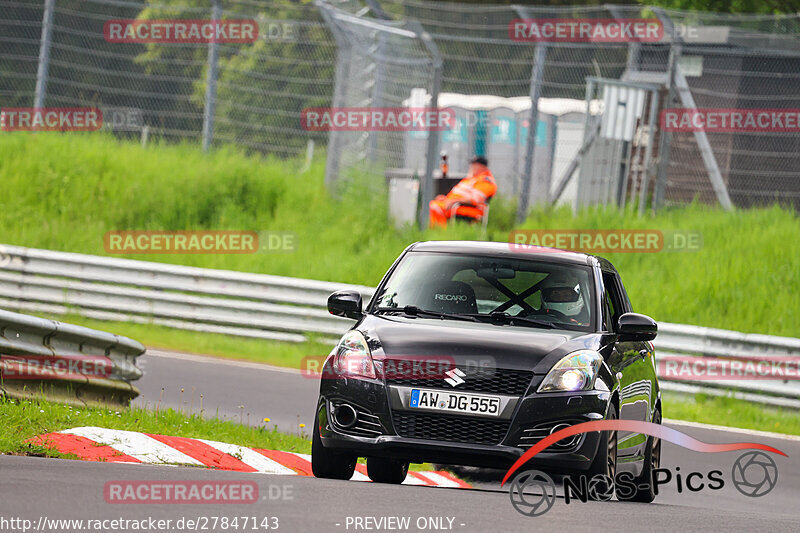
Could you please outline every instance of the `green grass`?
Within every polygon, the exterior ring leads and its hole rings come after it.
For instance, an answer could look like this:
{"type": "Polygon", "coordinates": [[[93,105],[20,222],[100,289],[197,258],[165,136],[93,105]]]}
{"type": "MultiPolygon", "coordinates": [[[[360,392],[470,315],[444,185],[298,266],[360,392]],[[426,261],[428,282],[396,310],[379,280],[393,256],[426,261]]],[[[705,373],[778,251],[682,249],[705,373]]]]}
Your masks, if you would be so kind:
{"type": "MultiPolygon", "coordinates": [[[[70,457],[46,447],[25,442],[30,437],[80,426],[94,426],[151,433],[213,440],[258,448],[310,453],[310,442],[305,428],[298,428],[298,434],[287,434],[267,427],[267,423],[254,427],[235,422],[201,417],[199,413],[187,414],[169,409],[149,410],[138,408],[107,409],[74,407],[40,400],[15,400],[0,398],[0,425],[6,429],[0,433],[0,454],[37,455],[52,457],[70,457]]],[[[769,408],[732,399],[697,395],[693,399],[665,392],[664,401],[665,409],[664,416],[668,418],[796,435],[800,435],[800,420],[793,411],[777,408],[769,408]]],[[[414,465],[414,469],[431,469],[430,464],[414,465]]]]}
{"type": "MultiPolygon", "coordinates": [[[[421,232],[415,228],[396,229],[387,221],[387,207],[380,177],[370,187],[354,186],[337,191],[339,200],[333,200],[323,184],[324,160],[318,157],[307,174],[299,174],[300,162],[246,155],[230,147],[204,155],[197,147],[152,145],[145,148],[101,135],[5,134],[0,137],[0,181],[3,185],[4,206],[0,213],[0,243],[103,255],[103,235],[110,230],[174,230],[211,229],[292,231],[297,235],[297,251],[238,255],[198,254],[131,255],[137,259],[363,284],[374,286],[400,251],[413,241],[429,239],[481,239],[480,228],[459,225],[443,230],[421,232]]],[[[711,206],[698,204],[663,210],[656,216],[639,217],[612,209],[586,209],[574,217],[569,209],[543,209],[532,212],[521,228],[551,228],[619,229],[632,228],[697,230],[703,233],[703,248],[698,252],[610,254],[606,256],[619,268],[635,308],[659,320],[778,335],[800,336],[800,306],[796,305],[800,284],[800,225],[795,212],[777,207],[726,212],[711,206]]],[[[514,204],[499,198],[493,204],[486,239],[506,242],[513,223],[514,204]]]]}
{"type": "MultiPolygon", "coordinates": [[[[269,428],[268,418],[254,426],[228,420],[224,421],[201,412],[187,413],[152,406],[148,408],[90,408],[69,406],[40,399],[32,400],[14,400],[0,396],[0,425],[5,431],[0,432],[0,454],[27,455],[75,459],[74,455],[64,454],[46,446],[25,442],[31,437],[76,427],[91,426],[181,437],[198,438],[229,443],[252,448],[287,451],[307,454],[311,453],[310,429],[300,424],[295,435],[281,432],[274,427],[269,428]]],[[[434,470],[430,463],[412,464],[409,469],[416,471],[434,470]]],[[[366,463],[362,457],[359,462],[366,463]]]]}
{"type": "Polygon", "coordinates": [[[794,212],[776,207],[735,211],[731,213],[699,204],[665,210],[655,216],[638,217],[612,209],[586,209],[574,216],[567,210],[533,212],[523,226],[527,228],[572,228],[684,230],[694,230],[702,233],[703,247],[697,252],[625,253],[603,254],[618,268],[634,308],[638,311],[652,316],[657,320],[768,334],[800,337],[800,307],[797,296],[800,291],[800,221],[794,212]]]}
{"type": "MultiPolygon", "coordinates": [[[[775,207],[725,212],[716,207],[699,204],[670,208],[641,217],[614,209],[584,209],[574,217],[570,209],[535,209],[521,226],[514,223],[515,204],[498,197],[493,203],[486,236],[476,227],[455,224],[446,230],[420,231],[416,227],[395,228],[387,219],[387,207],[381,177],[365,188],[363,180],[337,190],[335,200],[323,185],[324,158],[318,157],[308,172],[300,175],[301,162],[247,155],[230,147],[204,155],[196,146],[149,145],[146,149],[102,135],[0,134],[0,181],[3,185],[3,207],[0,211],[0,243],[103,255],[103,235],[110,230],[186,230],[209,229],[292,231],[298,236],[296,252],[241,255],[130,255],[135,259],[370,285],[374,286],[397,255],[411,242],[432,239],[479,239],[507,241],[511,229],[644,229],[701,231],[704,245],[697,252],[627,253],[605,255],[619,269],[635,309],[659,320],[760,333],[800,337],[800,223],[794,211],[775,207]]],[[[314,342],[296,345],[174,330],[157,326],[102,322],[68,316],[69,321],[126,335],[151,346],[294,366],[306,355],[326,355],[331,346],[314,342]]],[[[792,411],[767,409],[736,400],[674,397],[667,404],[666,417],[798,434],[798,419],[792,411]]]]}
{"type": "Polygon", "coordinates": [[[74,407],[41,400],[14,400],[0,397],[0,426],[4,428],[0,435],[0,454],[41,455],[55,457],[65,457],[60,453],[45,447],[24,442],[29,438],[43,434],[81,426],[93,426],[175,436],[207,439],[263,449],[272,449],[304,453],[310,453],[311,444],[305,428],[299,428],[296,435],[282,433],[264,423],[257,428],[231,421],[224,421],[214,418],[203,417],[200,413],[189,414],[167,409],[120,408],[114,409],[74,407]]]}
{"type": "Polygon", "coordinates": [[[663,396],[664,411],[663,416],[667,418],[725,426],[795,435],[800,435],[800,419],[795,410],[776,407],[770,407],[739,400],[729,397],[721,397],[698,394],[691,396],[665,392],[663,396]]]}

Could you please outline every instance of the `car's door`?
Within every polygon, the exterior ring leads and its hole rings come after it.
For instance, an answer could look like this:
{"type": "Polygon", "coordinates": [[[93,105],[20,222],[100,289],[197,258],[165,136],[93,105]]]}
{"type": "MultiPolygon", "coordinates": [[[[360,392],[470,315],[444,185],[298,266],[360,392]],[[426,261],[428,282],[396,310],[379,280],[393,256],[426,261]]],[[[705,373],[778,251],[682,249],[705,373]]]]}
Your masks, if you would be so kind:
{"type": "MultiPolygon", "coordinates": [[[[652,359],[654,354],[652,344],[646,341],[618,341],[613,344],[610,365],[620,381],[620,389],[619,393],[620,405],[619,419],[650,421],[655,393],[655,373],[652,359]]],[[[603,270],[604,299],[610,319],[610,328],[616,328],[620,315],[633,311],[618,274],[612,270],[603,270]]],[[[644,455],[646,438],[644,434],[619,433],[618,464],[639,460],[644,455]]],[[[638,472],[639,464],[633,469],[638,472]]]]}

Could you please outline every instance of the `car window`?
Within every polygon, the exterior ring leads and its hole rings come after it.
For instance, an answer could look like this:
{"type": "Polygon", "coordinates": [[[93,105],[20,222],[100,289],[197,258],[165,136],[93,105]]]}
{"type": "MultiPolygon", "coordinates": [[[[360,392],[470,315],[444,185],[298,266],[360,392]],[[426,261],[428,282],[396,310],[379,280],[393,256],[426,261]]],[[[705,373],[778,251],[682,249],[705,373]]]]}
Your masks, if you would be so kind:
{"type": "Polygon", "coordinates": [[[611,327],[608,331],[612,331],[616,325],[619,317],[624,311],[624,305],[620,295],[618,281],[615,275],[608,272],[603,272],[603,282],[605,289],[607,303],[611,314],[611,327]]]}
{"type": "Polygon", "coordinates": [[[614,309],[613,304],[610,299],[608,291],[605,291],[604,304],[604,313],[603,320],[604,330],[610,332],[614,330],[613,323],[614,309]]]}
{"type": "MultiPolygon", "coordinates": [[[[475,291],[479,313],[489,313],[501,305],[509,301],[509,297],[502,292],[497,286],[491,284],[485,279],[480,277],[474,269],[465,269],[455,274],[452,280],[464,282],[472,286],[475,291]]],[[[547,274],[540,272],[532,272],[518,271],[515,278],[502,280],[504,285],[516,294],[520,294],[525,290],[545,278],[547,274]]],[[[541,309],[541,298],[540,291],[536,291],[522,300],[536,310],[541,309]]],[[[524,309],[518,304],[513,304],[506,312],[516,315],[524,309]]]]}
{"type": "Polygon", "coordinates": [[[593,313],[593,288],[591,271],[588,266],[552,263],[520,259],[437,253],[410,252],[404,257],[389,278],[375,301],[375,308],[401,308],[411,305],[425,311],[482,317],[491,314],[527,318],[560,327],[590,331],[593,313]]]}

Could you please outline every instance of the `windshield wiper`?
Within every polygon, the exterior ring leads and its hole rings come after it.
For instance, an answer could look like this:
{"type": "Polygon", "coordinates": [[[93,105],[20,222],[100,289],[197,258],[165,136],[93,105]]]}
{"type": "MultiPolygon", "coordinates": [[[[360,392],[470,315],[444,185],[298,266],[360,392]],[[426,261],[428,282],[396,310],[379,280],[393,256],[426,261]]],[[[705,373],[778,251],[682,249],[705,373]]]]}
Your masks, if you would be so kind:
{"type": "Polygon", "coordinates": [[[489,320],[487,321],[501,324],[516,325],[518,324],[553,329],[556,327],[553,323],[537,320],[525,317],[514,316],[502,311],[495,311],[487,315],[483,314],[475,314],[469,315],[480,319],[489,320]]]}
{"type": "Polygon", "coordinates": [[[402,313],[408,316],[427,316],[440,318],[444,319],[465,320],[474,322],[479,321],[474,315],[460,314],[454,314],[425,310],[415,306],[408,305],[403,307],[378,307],[373,310],[377,313],[380,312],[393,312],[402,313]]]}

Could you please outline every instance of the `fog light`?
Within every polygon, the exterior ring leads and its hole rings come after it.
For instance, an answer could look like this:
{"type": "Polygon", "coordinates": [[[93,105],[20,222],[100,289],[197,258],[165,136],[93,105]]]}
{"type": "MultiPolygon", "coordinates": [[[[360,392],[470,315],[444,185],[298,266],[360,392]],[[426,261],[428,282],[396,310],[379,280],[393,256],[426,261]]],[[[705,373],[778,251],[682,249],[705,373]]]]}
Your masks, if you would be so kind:
{"type": "MultiPolygon", "coordinates": [[[[575,445],[580,437],[580,435],[571,435],[573,436],[565,437],[553,445],[560,448],[569,448],[575,445]]],[[[550,431],[551,435],[561,430],[571,427],[571,424],[565,423],[560,423],[552,427],[550,431]]]]}
{"type": "Polygon", "coordinates": [[[351,428],[357,421],[357,413],[353,407],[348,404],[341,404],[336,406],[333,412],[333,416],[336,424],[344,428],[351,428]]]}

